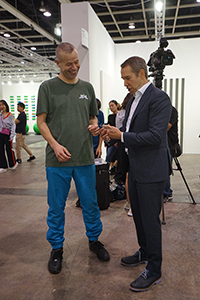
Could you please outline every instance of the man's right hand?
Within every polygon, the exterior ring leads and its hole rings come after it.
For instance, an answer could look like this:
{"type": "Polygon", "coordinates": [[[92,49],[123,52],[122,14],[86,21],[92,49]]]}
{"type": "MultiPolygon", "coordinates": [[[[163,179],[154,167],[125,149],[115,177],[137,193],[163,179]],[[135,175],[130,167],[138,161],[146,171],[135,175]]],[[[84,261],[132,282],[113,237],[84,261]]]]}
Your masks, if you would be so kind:
{"type": "Polygon", "coordinates": [[[56,156],[59,162],[64,162],[68,161],[71,157],[71,155],[67,149],[63,146],[57,143],[57,145],[53,148],[55,149],[53,149],[56,156]]]}

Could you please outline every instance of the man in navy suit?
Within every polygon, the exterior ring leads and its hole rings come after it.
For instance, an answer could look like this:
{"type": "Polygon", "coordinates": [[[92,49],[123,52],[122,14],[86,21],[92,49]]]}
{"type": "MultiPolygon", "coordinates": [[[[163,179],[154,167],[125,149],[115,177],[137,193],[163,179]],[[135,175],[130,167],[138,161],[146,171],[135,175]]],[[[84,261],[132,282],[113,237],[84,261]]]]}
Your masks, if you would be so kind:
{"type": "Polygon", "coordinates": [[[167,145],[167,130],[172,108],[170,100],[166,93],[155,87],[152,83],[148,81],[147,67],[145,60],[137,56],[128,58],[121,66],[121,76],[124,81],[124,85],[133,96],[126,109],[126,113],[122,129],[120,130],[107,124],[101,131],[101,135],[105,140],[114,139],[119,139],[124,143],[128,153],[129,161],[129,172],[128,181],[130,201],[138,238],[139,250],[133,255],[121,258],[121,264],[125,266],[135,266],[142,263],[147,263],[146,267],[137,279],[131,283],[130,289],[134,291],[145,291],[151,288],[154,284],[159,283],[162,279],[161,274],[162,252],[161,224],[159,217],[161,206],[162,196],[166,180],[171,172],[170,164],[169,151],[167,145]]]}

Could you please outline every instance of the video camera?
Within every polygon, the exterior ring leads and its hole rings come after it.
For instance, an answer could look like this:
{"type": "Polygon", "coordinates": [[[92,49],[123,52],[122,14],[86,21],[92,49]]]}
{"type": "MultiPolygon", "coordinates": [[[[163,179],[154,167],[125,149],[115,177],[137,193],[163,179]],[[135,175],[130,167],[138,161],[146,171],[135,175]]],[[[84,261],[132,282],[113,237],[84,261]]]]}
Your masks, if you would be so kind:
{"type": "Polygon", "coordinates": [[[150,78],[150,76],[154,77],[156,87],[160,88],[162,87],[163,71],[166,65],[171,65],[173,64],[173,60],[175,57],[172,51],[168,49],[169,50],[164,50],[168,45],[169,44],[166,38],[161,38],[159,47],[157,50],[150,54],[150,58],[147,64],[149,67],[149,71],[154,73],[149,75],[150,78]]]}

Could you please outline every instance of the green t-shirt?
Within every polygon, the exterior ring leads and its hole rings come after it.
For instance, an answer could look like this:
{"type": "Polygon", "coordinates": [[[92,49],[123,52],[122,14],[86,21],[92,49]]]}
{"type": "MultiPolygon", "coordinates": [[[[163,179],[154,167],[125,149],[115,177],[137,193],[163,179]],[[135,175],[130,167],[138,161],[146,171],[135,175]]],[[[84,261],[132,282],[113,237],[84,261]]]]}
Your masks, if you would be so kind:
{"type": "Polygon", "coordinates": [[[68,84],[57,77],[43,82],[40,86],[38,94],[37,115],[43,113],[47,113],[46,123],[49,128],[52,135],[58,143],[67,148],[67,149],[71,154],[71,158],[66,162],[60,162],[58,161],[52,148],[47,143],[46,154],[46,166],[51,167],[74,166],[89,165],[94,163],[94,156],[93,151],[92,136],[90,132],[87,128],[90,125],[89,116],[96,116],[98,112],[95,94],[92,85],[89,83],[79,79],[76,84],[68,84]]]}

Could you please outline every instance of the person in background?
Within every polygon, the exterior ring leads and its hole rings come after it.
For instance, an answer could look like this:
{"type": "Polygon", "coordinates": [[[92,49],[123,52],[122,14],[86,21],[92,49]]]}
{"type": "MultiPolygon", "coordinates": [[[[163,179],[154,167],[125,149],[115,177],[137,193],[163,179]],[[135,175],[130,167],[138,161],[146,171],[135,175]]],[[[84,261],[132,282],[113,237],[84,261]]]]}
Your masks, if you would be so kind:
{"type": "Polygon", "coordinates": [[[0,117],[0,173],[3,173],[7,171],[9,166],[11,170],[15,170],[18,165],[18,164],[15,158],[15,154],[12,148],[13,139],[15,135],[15,125],[13,113],[9,112],[9,107],[6,101],[2,99],[1,101],[0,99],[0,112],[1,110],[0,117]],[[5,151],[6,150],[7,158],[6,160],[5,151]],[[8,158],[8,163],[7,161],[8,158]]]}
{"type": "MultiPolygon", "coordinates": [[[[118,158],[117,168],[117,172],[114,177],[116,183],[120,185],[124,185],[125,184],[126,191],[127,201],[124,206],[124,209],[128,211],[127,215],[131,217],[132,217],[132,211],[131,211],[129,195],[128,190],[128,170],[129,168],[128,155],[125,149],[124,142],[123,144],[120,140],[118,143],[118,154],[117,158],[118,158]]],[[[125,116],[126,108],[129,101],[133,96],[131,93],[128,93],[124,99],[121,105],[122,109],[117,113],[116,118],[116,127],[120,129],[122,127],[125,116]]]]}
{"type": "MultiPolygon", "coordinates": [[[[94,157],[97,158],[101,157],[102,153],[102,142],[103,140],[101,136],[99,135],[97,136],[92,136],[93,141],[94,157]]],[[[104,124],[104,115],[102,111],[101,110],[101,102],[100,100],[96,98],[97,103],[98,111],[99,114],[96,116],[98,120],[98,126],[101,127],[101,124],[104,124]]]]}
{"type": "Polygon", "coordinates": [[[171,167],[169,157],[169,151],[167,143],[167,129],[171,114],[172,107],[170,99],[165,92],[155,87],[152,83],[148,81],[148,75],[147,66],[145,61],[142,57],[133,56],[121,64],[121,76],[124,81],[124,85],[134,97],[128,102],[124,122],[121,131],[115,127],[108,125],[101,129],[101,134],[104,140],[117,139],[122,141],[127,149],[129,161],[128,187],[131,206],[137,234],[139,249],[132,255],[121,258],[121,265],[129,267],[136,266],[142,263],[148,263],[143,272],[130,284],[130,289],[134,291],[147,291],[154,285],[159,283],[162,279],[161,269],[162,261],[162,240],[161,223],[159,218],[162,202],[162,198],[165,182],[171,171],[171,167]]]}
{"type": "Polygon", "coordinates": [[[26,132],[26,126],[27,120],[26,116],[25,111],[24,112],[25,107],[24,103],[20,102],[17,105],[17,109],[19,113],[18,117],[15,119],[16,129],[16,143],[15,147],[17,158],[17,162],[20,163],[22,162],[21,157],[21,148],[22,148],[28,153],[30,157],[26,160],[29,162],[35,159],[35,157],[32,153],[28,146],[27,146],[25,142],[26,132]]]}
{"type": "Polygon", "coordinates": [[[96,136],[100,133],[96,116],[98,113],[96,99],[93,87],[90,83],[82,80],[77,77],[80,66],[78,52],[72,44],[64,42],[57,46],[56,51],[56,63],[60,70],[59,76],[45,81],[40,86],[38,94],[37,115],[37,124],[41,133],[48,143],[46,150],[46,172],[48,183],[48,203],[49,207],[47,220],[48,226],[47,239],[52,247],[48,265],[49,272],[53,274],[59,274],[62,268],[65,218],[65,210],[66,202],[70,188],[72,178],[74,179],[78,196],[80,199],[83,217],[89,242],[89,250],[96,254],[98,259],[103,262],[109,261],[110,257],[108,252],[98,238],[102,231],[102,224],[97,200],[94,156],[91,133],[96,136]]]}
{"type": "MultiPolygon", "coordinates": [[[[107,144],[107,148],[106,163],[107,161],[110,165],[110,175],[114,175],[116,172],[117,161],[115,156],[117,149],[117,142],[115,145],[111,145],[107,144]]],[[[111,100],[109,103],[109,109],[111,110],[112,114],[109,114],[108,119],[108,124],[112,126],[116,126],[116,116],[119,111],[119,109],[118,111],[119,106],[118,102],[115,100],[111,100]]]]}

